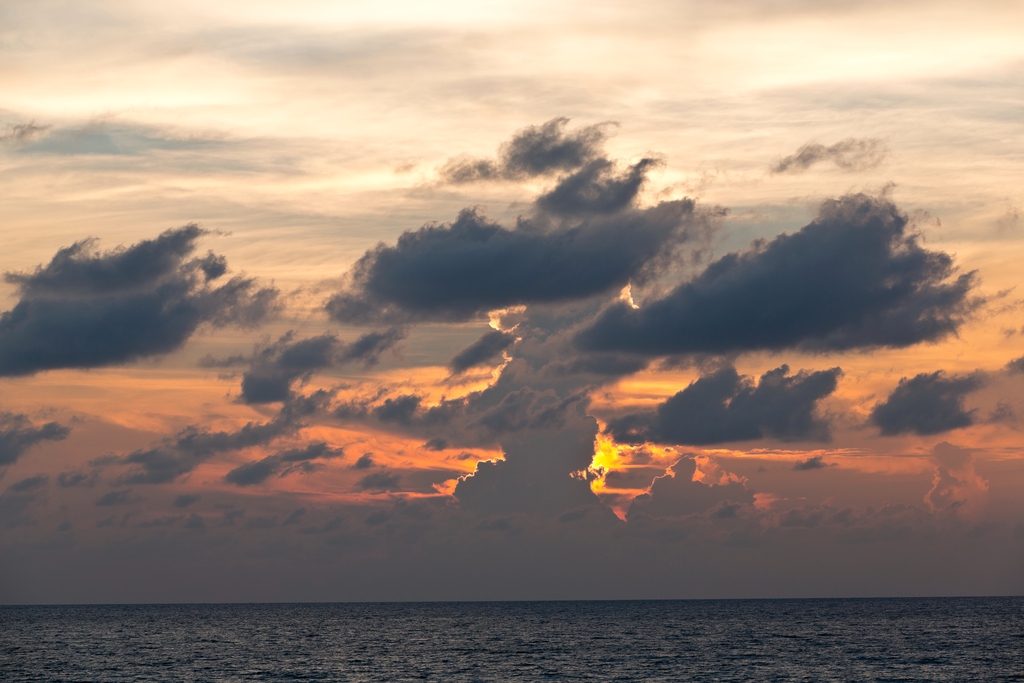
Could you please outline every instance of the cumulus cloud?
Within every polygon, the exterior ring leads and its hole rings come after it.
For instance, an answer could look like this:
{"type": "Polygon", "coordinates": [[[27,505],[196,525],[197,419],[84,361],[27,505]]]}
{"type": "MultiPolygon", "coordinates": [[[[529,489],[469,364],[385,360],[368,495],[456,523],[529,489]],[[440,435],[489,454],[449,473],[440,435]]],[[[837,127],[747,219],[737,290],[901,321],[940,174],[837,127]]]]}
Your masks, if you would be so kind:
{"type": "Polygon", "coordinates": [[[485,312],[536,303],[547,304],[582,300],[633,281],[649,279],[683,244],[709,232],[716,211],[697,210],[691,200],[666,201],[641,210],[635,200],[650,170],[662,162],[651,155],[625,167],[605,157],[601,149],[604,136],[600,126],[565,132],[566,119],[556,119],[541,126],[524,129],[505,144],[499,161],[455,159],[441,173],[455,183],[488,178],[521,178],[560,172],[555,185],[543,194],[509,227],[487,219],[478,208],[466,208],[450,223],[430,223],[404,233],[393,246],[382,243],[365,253],[347,275],[347,285],[324,304],[333,319],[345,323],[440,321],[459,321],[477,318],[485,312]]]}
{"type": "Polygon", "coordinates": [[[26,273],[7,273],[4,279],[18,288],[20,299],[13,309],[0,315],[0,375],[26,375],[49,369],[99,367],[170,352],[182,346],[201,324],[249,326],[259,324],[277,309],[277,289],[258,286],[254,279],[237,276],[218,286],[212,284],[226,274],[226,261],[212,252],[202,257],[191,257],[204,230],[189,224],[125,248],[100,253],[91,239],[60,249],[48,264],[26,273]]]}
{"type": "Polygon", "coordinates": [[[954,333],[981,301],[970,296],[975,283],[974,272],[956,276],[952,258],[943,252],[925,250],[908,227],[908,217],[887,199],[855,194],[823,203],[816,219],[796,233],[754,243],[748,251],[731,253],[711,263],[703,272],[661,298],[644,303],[637,310],[624,301],[613,304],[576,337],[582,349],[661,355],[696,353],[726,354],[744,351],[794,349],[810,351],[831,351],[879,347],[904,347],[923,342],[936,341],[954,333]]]}
{"type": "Polygon", "coordinates": [[[312,461],[330,459],[343,457],[343,449],[331,447],[324,442],[315,442],[304,447],[286,450],[266,457],[260,460],[244,464],[230,471],[225,477],[225,481],[240,486],[248,486],[262,483],[272,475],[285,476],[295,471],[306,472],[311,471],[312,461]]]}
{"type": "Polygon", "coordinates": [[[809,143],[799,148],[796,153],[780,159],[771,167],[770,172],[774,174],[787,173],[799,173],[820,162],[831,161],[839,168],[848,171],[858,171],[869,170],[876,167],[883,162],[889,151],[883,140],[875,138],[854,138],[850,137],[829,146],[818,143],[809,143]]]}
{"type": "Polygon", "coordinates": [[[609,420],[607,430],[617,441],[624,443],[656,443],[698,445],[758,439],[768,437],[789,441],[802,440],[826,441],[830,438],[829,423],[813,414],[817,403],[836,389],[841,370],[837,368],[814,372],[803,371],[790,377],[788,366],[784,365],[763,374],[756,386],[751,378],[742,376],[731,366],[702,377],[658,406],[655,410],[631,414],[609,420]]]}
{"type": "Polygon", "coordinates": [[[933,511],[946,511],[970,515],[976,513],[979,505],[983,502],[988,489],[988,483],[976,473],[973,454],[970,450],[958,447],[945,441],[936,445],[932,451],[932,460],[936,466],[932,487],[926,495],[924,500],[933,511]]]}
{"type": "Polygon", "coordinates": [[[686,515],[703,513],[716,506],[725,503],[751,505],[754,501],[753,493],[742,482],[730,481],[722,483],[706,483],[695,481],[696,463],[692,455],[682,458],[672,465],[673,474],[668,474],[655,478],[648,493],[637,496],[632,502],[626,517],[631,521],[642,514],[651,517],[678,517],[686,515]]]}
{"type": "Polygon", "coordinates": [[[458,184],[484,180],[507,179],[518,179],[577,169],[600,155],[609,124],[600,124],[578,128],[572,131],[566,131],[569,118],[559,117],[538,126],[530,126],[518,131],[506,142],[502,144],[496,159],[479,159],[465,156],[452,158],[440,170],[440,175],[446,182],[458,184]]]}
{"type": "Polygon", "coordinates": [[[329,299],[325,306],[333,319],[343,323],[396,322],[423,320],[460,321],[479,317],[485,312],[529,303],[549,303],[578,300],[613,289],[619,289],[643,272],[647,264],[675,245],[691,239],[705,227],[696,217],[693,201],[664,202],[654,207],[575,222],[548,223],[521,218],[515,228],[508,228],[489,220],[475,209],[464,209],[455,221],[445,224],[432,224],[403,234],[394,246],[380,245],[364,254],[349,274],[349,286],[329,299]]]}
{"type": "Polygon", "coordinates": [[[235,357],[220,361],[209,357],[203,359],[201,365],[212,367],[247,363],[249,367],[242,375],[240,401],[250,404],[260,404],[287,400],[292,393],[293,384],[307,382],[315,371],[352,362],[362,362],[368,366],[376,364],[381,353],[392,347],[404,337],[404,332],[396,327],[382,332],[374,331],[363,335],[350,344],[343,343],[332,333],[295,341],[291,331],[284,335],[276,342],[258,349],[251,358],[235,357]]]}
{"type": "Polygon", "coordinates": [[[974,425],[974,410],[966,411],[963,403],[966,395],[981,388],[985,380],[981,374],[945,376],[941,370],[931,373],[921,373],[910,379],[903,377],[885,401],[876,404],[871,413],[870,420],[887,436],[909,433],[924,435],[934,434],[974,425]]]}
{"type": "Polygon", "coordinates": [[[458,374],[476,366],[483,365],[489,362],[515,343],[516,338],[514,334],[503,332],[499,330],[493,330],[486,333],[475,342],[461,351],[449,361],[448,367],[453,373],[458,374]]]}
{"type": "Polygon", "coordinates": [[[819,455],[815,455],[805,459],[801,459],[796,461],[793,466],[793,470],[798,471],[805,471],[825,468],[829,466],[829,463],[825,462],[823,456],[819,455]]]}
{"type": "Polygon", "coordinates": [[[66,439],[71,429],[56,422],[49,422],[37,427],[25,415],[6,412],[0,412],[0,467],[13,464],[28,450],[35,445],[43,441],[58,441],[66,439]]]}
{"type": "Polygon", "coordinates": [[[588,163],[581,169],[561,179],[553,189],[537,199],[537,206],[544,211],[561,216],[579,216],[595,214],[613,214],[631,205],[645,181],[649,170],[661,162],[655,158],[645,158],[630,166],[622,173],[617,173],[615,163],[601,157],[588,163]]]}
{"type": "Polygon", "coordinates": [[[574,473],[585,472],[591,463],[597,429],[596,421],[577,404],[558,424],[540,425],[507,434],[500,440],[505,460],[479,462],[473,475],[460,480],[455,490],[455,496],[463,508],[485,515],[516,513],[558,514],[573,509],[600,505],[586,478],[572,477],[574,473]]]}

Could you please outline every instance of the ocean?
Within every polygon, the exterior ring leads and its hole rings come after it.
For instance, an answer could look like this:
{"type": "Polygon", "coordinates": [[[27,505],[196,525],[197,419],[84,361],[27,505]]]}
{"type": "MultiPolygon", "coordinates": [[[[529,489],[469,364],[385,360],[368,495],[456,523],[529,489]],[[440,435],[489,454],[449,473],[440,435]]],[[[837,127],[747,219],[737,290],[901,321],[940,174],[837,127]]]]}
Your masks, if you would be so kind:
{"type": "Polygon", "coordinates": [[[547,681],[1024,681],[1024,598],[861,599],[282,604],[70,606],[0,606],[0,680],[12,683],[26,681],[547,681]]]}

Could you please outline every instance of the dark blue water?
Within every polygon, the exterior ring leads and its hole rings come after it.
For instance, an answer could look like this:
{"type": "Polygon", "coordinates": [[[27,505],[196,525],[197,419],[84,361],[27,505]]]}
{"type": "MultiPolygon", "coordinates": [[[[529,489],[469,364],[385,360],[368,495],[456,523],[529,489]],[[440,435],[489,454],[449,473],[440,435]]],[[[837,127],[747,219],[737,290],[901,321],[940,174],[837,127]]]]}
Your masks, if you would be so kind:
{"type": "Polygon", "coordinates": [[[528,681],[556,680],[629,681],[1024,681],[1024,598],[959,598],[939,599],[332,604],[0,607],[0,678],[4,681],[528,681]]]}

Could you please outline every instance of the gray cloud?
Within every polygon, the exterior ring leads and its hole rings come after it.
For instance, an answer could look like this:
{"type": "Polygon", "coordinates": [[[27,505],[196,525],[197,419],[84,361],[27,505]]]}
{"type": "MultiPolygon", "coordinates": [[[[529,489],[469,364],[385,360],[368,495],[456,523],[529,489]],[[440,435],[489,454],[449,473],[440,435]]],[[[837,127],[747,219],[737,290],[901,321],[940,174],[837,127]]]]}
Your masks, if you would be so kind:
{"type": "Polygon", "coordinates": [[[96,506],[108,506],[123,505],[131,503],[137,500],[132,494],[132,488],[111,491],[99,498],[95,503],[96,506]]]}
{"type": "Polygon", "coordinates": [[[189,258],[204,231],[192,224],[165,232],[154,239],[102,253],[95,249],[95,240],[86,240],[59,250],[50,263],[27,273],[6,273],[5,279],[19,288],[20,299],[13,309],[0,315],[0,375],[25,375],[48,369],[99,367],[170,352],[182,346],[201,324],[254,326],[277,310],[277,289],[259,288],[254,280],[238,276],[217,287],[211,284],[227,271],[224,259],[211,253],[201,258],[189,258]]]}
{"type": "Polygon", "coordinates": [[[66,439],[71,429],[56,422],[49,422],[37,427],[24,415],[6,412],[0,412],[0,467],[13,464],[30,448],[43,441],[58,441],[66,439]]]}
{"type": "Polygon", "coordinates": [[[9,486],[8,491],[19,493],[31,493],[45,488],[49,481],[49,476],[41,474],[23,479],[9,486]]]}
{"type": "Polygon", "coordinates": [[[573,510],[600,506],[586,479],[571,477],[573,473],[587,470],[593,456],[593,445],[597,430],[596,419],[585,415],[585,410],[578,403],[556,423],[545,425],[537,424],[528,429],[508,433],[500,440],[505,459],[497,462],[482,461],[478,463],[474,474],[459,481],[454,493],[462,507],[480,514],[491,515],[521,512],[551,515],[573,510]]]}
{"type": "Polygon", "coordinates": [[[491,330],[481,336],[478,340],[455,355],[449,362],[448,367],[455,374],[461,373],[473,367],[485,364],[501,354],[505,350],[515,343],[516,338],[514,334],[495,330],[491,330]]]}
{"type": "Polygon", "coordinates": [[[818,162],[830,161],[843,170],[852,171],[868,170],[881,164],[888,154],[888,150],[883,140],[875,138],[847,138],[828,147],[819,143],[810,143],[799,148],[795,154],[782,158],[771,166],[770,172],[774,174],[803,172],[818,162]]]}
{"type": "Polygon", "coordinates": [[[368,452],[361,455],[351,467],[351,469],[370,469],[376,466],[374,465],[373,454],[368,452]]]}
{"type": "Polygon", "coordinates": [[[984,382],[982,374],[944,376],[942,370],[931,373],[921,373],[910,379],[902,378],[886,400],[875,405],[870,416],[871,422],[878,426],[882,434],[887,436],[909,433],[924,435],[935,434],[969,426],[974,423],[973,410],[967,412],[963,407],[966,395],[980,388],[984,382]]]}
{"type": "Polygon", "coordinates": [[[193,425],[182,430],[156,447],[141,450],[103,462],[130,466],[130,470],[117,479],[122,484],[158,484],[170,482],[192,471],[195,467],[215,454],[266,445],[283,436],[295,433],[302,427],[306,419],[325,409],[334,394],[320,390],[308,396],[294,396],[284,403],[281,409],[274,418],[265,422],[249,422],[237,431],[224,431],[212,432],[193,425]]]}
{"type": "Polygon", "coordinates": [[[350,344],[342,343],[331,333],[296,341],[292,332],[287,333],[275,343],[258,350],[253,357],[244,362],[239,356],[222,361],[206,358],[203,362],[206,366],[233,364],[248,362],[250,368],[243,374],[240,400],[245,403],[258,404],[287,400],[292,392],[292,386],[296,381],[305,382],[318,370],[353,362],[360,361],[369,366],[378,362],[379,355],[393,346],[404,337],[404,332],[396,327],[382,332],[376,331],[365,334],[350,344]]]}
{"type": "Polygon", "coordinates": [[[616,174],[615,163],[602,158],[590,162],[576,172],[560,179],[555,188],[538,198],[537,206],[544,211],[561,216],[578,216],[596,214],[613,214],[631,205],[646,179],[647,172],[661,161],[646,157],[628,168],[624,173],[616,174]]]}
{"type": "Polygon", "coordinates": [[[475,210],[463,210],[453,223],[428,226],[402,234],[395,246],[380,245],[363,256],[351,270],[349,287],[331,298],[325,305],[332,318],[341,322],[436,320],[469,320],[491,310],[522,304],[578,300],[623,286],[643,272],[647,264],[706,227],[696,218],[693,201],[674,201],[650,208],[574,223],[547,224],[522,218],[513,230],[490,221],[475,210]]]}
{"type": "Polygon", "coordinates": [[[747,252],[728,254],[710,264],[703,272],[666,295],[634,309],[623,302],[613,304],[576,337],[582,349],[661,355],[692,353],[728,353],[795,348],[814,352],[879,347],[903,347],[952,335],[981,301],[969,296],[975,283],[974,272],[956,276],[952,258],[943,252],[927,251],[907,228],[909,218],[887,199],[853,195],[823,203],[817,219],[797,232],[754,244],[747,252]]]}
{"type": "Polygon", "coordinates": [[[641,516],[670,518],[703,513],[717,505],[728,502],[749,505],[754,502],[753,493],[740,482],[730,482],[726,484],[708,484],[692,480],[697,468],[693,457],[688,456],[682,458],[672,465],[674,476],[667,475],[655,478],[648,493],[637,496],[632,502],[627,514],[627,519],[632,522],[641,516]]]}
{"type": "Polygon", "coordinates": [[[324,442],[315,442],[304,447],[286,450],[259,460],[244,464],[228,472],[224,481],[241,486],[248,486],[262,483],[268,478],[273,475],[285,476],[295,471],[308,471],[307,467],[313,460],[330,459],[343,457],[343,449],[332,448],[324,442]]]}
{"type": "Polygon", "coordinates": [[[200,496],[197,494],[182,494],[175,497],[173,503],[174,507],[180,508],[184,508],[188,507],[199,500],[200,496]]]}
{"type": "Polygon", "coordinates": [[[304,507],[300,507],[293,511],[282,523],[282,525],[291,525],[299,523],[300,519],[307,513],[307,509],[304,507]]]}
{"type": "Polygon", "coordinates": [[[84,483],[91,485],[95,479],[95,475],[90,475],[80,471],[72,471],[68,472],[63,472],[58,475],[57,480],[58,485],[62,488],[69,488],[77,486],[84,483]]]}
{"type": "Polygon", "coordinates": [[[827,440],[831,437],[828,423],[813,414],[818,401],[834,392],[841,372],[839,368],[809,373],[804,371],[789,377],[789,367],[784,365],[763,374],[756,387],[750,378],[742,377],[730,366],[700,378],[658,406],[656,410],[632,414],[609,420],[607,430],[618,441],[624,443],[655,442],[659,443],[697,445],[758,439],[768,437],[784,440],[827,440]]]}
{"type": "Polygon", "coordinates": [[[819,454],[808,458],[796,461],[793,466],[793,470],[798,471],[804,471],[825,468],[829,466],[819,454]]]}
{"type": "Polygon", "coordinates": [[[384,492],[398,490],[401,480],[401,475],[385,471],[381,471],[366,475],[356,483],[356,491],[384,492]]]}
{"type": "Polygon", "coordinates": [[[568,118],[560,117],[551,120],[539,126],[530,126],[516,132],[513,137],[501,146],[497,159],[476,159],[464,156],[451,159],[440,170],[441,178],[447,182],[458,184],[485,180],[526,178],[577,169],[600,155],[606,135],[607,124],[588,126],[567,132],[568,118]]]}
{"type": "Polygon", "coordinates": [[[1023,356],[1009,362],[1006,367],[1007,370],[1012,373],[1024,373],[1024,356],[1023,356]]]}

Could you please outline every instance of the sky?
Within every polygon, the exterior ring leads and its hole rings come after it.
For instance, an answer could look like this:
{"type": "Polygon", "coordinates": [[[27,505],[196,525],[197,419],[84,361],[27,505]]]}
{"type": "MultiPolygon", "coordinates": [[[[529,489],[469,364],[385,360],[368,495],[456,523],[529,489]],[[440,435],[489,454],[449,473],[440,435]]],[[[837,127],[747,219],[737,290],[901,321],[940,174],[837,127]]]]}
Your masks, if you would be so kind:
{"type": "Polygon", "coordinates": [[[575,2],[192,2],[0,2],[0,291],[0,603],[719,598],[1020,594],[1024,588],[1024,309],[1019,265],[1024,255],[1024,7],[1018,2],[603,1],[575,2]]]}

